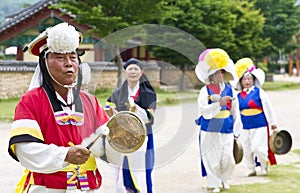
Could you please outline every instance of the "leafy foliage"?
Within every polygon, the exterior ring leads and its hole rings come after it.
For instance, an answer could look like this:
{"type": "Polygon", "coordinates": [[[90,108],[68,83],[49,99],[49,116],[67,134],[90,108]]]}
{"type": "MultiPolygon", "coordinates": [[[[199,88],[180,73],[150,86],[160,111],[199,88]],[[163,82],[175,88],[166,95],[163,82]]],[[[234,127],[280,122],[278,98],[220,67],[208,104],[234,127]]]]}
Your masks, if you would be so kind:
{"type": "Polygon", "coordinates": [[[263,56],[263,52],[267,47],[271,45],[270,39],[267,37],[262,37],[261,34],[263,27],[265,23],[265,19],[263,15],[255,8],[254,3],[250,3],[247,1],[236,1],[232,2],[235,4],[231,7],[232,13],[236,15],[236,25],[233,31],[235,35],[234,41],[235,47],[233,47],[231,54],[232,58],[237,59],[244,57],[258,58],[263,56]]]}
{"type": "Polygon", "coordinates": [[[161,0],[147,0],[143,1],[129,0],[125,1],[119,0],[95,0],[91,1],[85,0],[58,0],[59,4],[55,8],[60,8],[71,14],[76,15],[76,21],[83,24],[88,24],[93,27],[92,32],[97,33],[100,37],[104,37],[118,30],[134,25],[144,24],[154,20],[156,18],[161,16],[159,10],[161,0]]]}
{"type": "Polygon", "coordinates": [[[255,0],[255,6],[259,9],[266,19],[265,25],[263,27],[262,33],[262,37],[266,38],[270,38],[271,43],[272,43],[269,47],[265,52],[265,54],[269,54],[272,52],[278,52],[279,49],[286,48],[290,51],[290,47],[296,47],[290,44],[293,37],[295,35],[299,32],[300,14],[300,5],[295,5],[297,1],[295,0],[255,0]]]}
{"type": "MultiPolygon", "coordinates": [[[[248,1],[228,0],[217,1],[205,0],[200,1],[192,0],[182,0],[178,1],[169,1],[168,7],[169,13],[163,19],[161,24],[173,26],[183,30],[192,35],[203,43],[204,46],[209,48],[218,47],[227,50],[231,57],[235,60],[246,56],[255,58],[262,55],[262,51],[270,44],[268,39],[264,39],[260,36],[264,22],[265,21],[263,15],[254,7],[254,3],[249,3],[248,1]]],[[[174,57],[174,54],[170,53],[162,48],[158,48],[153,50],[155,56],[172,61],[172,64],[176,65],[184,60],[181,56],[174,57]]],[[[184,43],[187,49],[197,49],[198,56],[203,50],[203,47],[199,49],[184,43]]],[[[185,64],[192,64],[186,60],[185,64]]]]}
{"type": "MultiPolygon", "coordinates": [[[[104,42],[106,36],[110,35],[117,31],[125,28],[131,26],[148,23],[160,17],[160,7],[162,0],[143,0],[145,1],[129,0],[125,1],[119,0],[95,0],[91,1],[87,0],[58,0],[58,5],[54,8],[59,8],[66,13],[72,14],[76,16],[75,18],[78,23],[91,25],[92,29],[91,28],[90,33],[98,36],[104,38],[104,42]]],[[[122,59],[120,53],[120,48],[122,45],[120,39],[125,41],[133,38],[132,34],[126,34],[123,36],[113,35],[109,37],[110,42],[105,42],[106,44],[109,43],[108,47],[110,48],[112,55],[112,59],[115,63],[118,68],[118,77],[121,77],[122,65],[122,59]]],[[[118,87],[121,83],[121,79],[118,79],[118,87]]]]}

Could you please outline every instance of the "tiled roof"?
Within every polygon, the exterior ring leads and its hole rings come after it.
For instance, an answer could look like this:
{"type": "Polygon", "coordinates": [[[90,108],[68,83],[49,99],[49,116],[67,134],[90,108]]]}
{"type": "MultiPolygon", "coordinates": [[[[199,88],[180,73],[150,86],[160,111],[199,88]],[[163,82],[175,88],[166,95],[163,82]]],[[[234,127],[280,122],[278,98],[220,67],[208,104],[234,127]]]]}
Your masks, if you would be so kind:
{"type": "Polygon", "coordinates": [[[6,17],[6,21],[0,26],[0,33],[5,30],[21,22],[27,18],[32,16],[33,15],[37,12],[43,9],[48,6],[56,4],[56,0],[42,0],[24,9],[19,12],[6,17]]]}

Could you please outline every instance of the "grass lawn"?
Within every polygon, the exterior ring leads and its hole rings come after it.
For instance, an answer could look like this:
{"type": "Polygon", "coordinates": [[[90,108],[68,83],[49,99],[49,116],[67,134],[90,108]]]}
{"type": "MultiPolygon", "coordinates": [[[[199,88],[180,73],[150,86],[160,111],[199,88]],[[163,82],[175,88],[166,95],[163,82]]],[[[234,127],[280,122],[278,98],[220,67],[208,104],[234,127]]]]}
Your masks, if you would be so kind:
{"type": "Polygon", "coordinates": [[[0,120],[10,121],[13,120],[14,111],[16,106],[19,99],[20,98],[13,98],[9,99],[4,99],[0,100],[0,120]]]}
{"type": "MultiPolygon", "coordinates": [[[[256,183],[252,184],[236,185],[231,186],[230,191],[230,193],[294,193],[299,192],[300,186],[299,180],[300,178],[300,162],[296,162],[296,163],[284,165],[280,165],[270,166],[270,170],[269,174],[265,177],[263,178],[266,178],[270,181],[267,183],[256,183]]],[[[294,150],[293,153],[295,153],[300,156],[300,150],[294,150]]]]}
{"type": "MultiPolygon", "coordinates": [[[[158,109],[160,105],[172,105],[184,102],[186,101],[197,100],[199,90],[191,90],[183,92],[179,92],[171,91],[170,92],[159,89],[156,89],[158,102],[157,103],[158,109]]],[[[0,99],[0,120],[12,121],[15,107],[19,99],[20,98],[12,98],[10,99],[0,99]]],[[[293,89],[300,88],[300,84],[298,83],[286,82],[265,82],[265,83],[262,88],[266,91],[271,90],[280,90],[293,89]]],[[[96,91],[94,95],[98,98],[100,105],[105,106],[106,99],[109,97],[112,92],[112,89],[102,89],[96,91]]]]}

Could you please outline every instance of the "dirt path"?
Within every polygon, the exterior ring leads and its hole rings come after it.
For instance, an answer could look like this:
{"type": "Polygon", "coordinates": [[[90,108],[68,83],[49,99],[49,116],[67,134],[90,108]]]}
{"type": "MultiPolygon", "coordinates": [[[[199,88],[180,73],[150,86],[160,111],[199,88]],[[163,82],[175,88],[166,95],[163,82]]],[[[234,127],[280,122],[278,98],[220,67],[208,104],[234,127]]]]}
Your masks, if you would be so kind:
{"type": "MultiPolygon", "coordinates": [[[[156,116],[158,117],[155,127],[155,142],[156,146],[163,146],[171,140],[179,135],[179,131],[195,132],[189,140],[184,143],[182,148],[174,145],[174,149],[178,150],[178,154],[174,155],[170,160],[156,167],[153,172],[153,184],[155,193],[183,193],[181,192],[194,193],[205,192],[206,183],[206,179],[201,177],[199,165],[199,158],[197,133],[197,128],[193,122],[197,114],[197,107],[196,103],[183,104],[181,107],[165,107],[157,111],[156,116]]],[[[281,129],[286,129],[291,133],[293,140],[293,144],[292,149],[300,149],[300,141],[295,139],[300,139],[299,121],[300,115],[300,103],[299,101],[300,89],[294,90],[276,92],[267,92],[273,105],[275,113],[277,114],[278,124],[281,129]]],[[[1,138],[0,145],[0,167],[1,171],[0,180],[2,186],[0,193],[10,193],[14,192],[14,188],[22,173],[23,169],[19,164],[10,158],[7,152],[7,146],[9,135],[10,123],[0,123],[0,134],[1,138]]],[[[234,174],[231,179],[230,184],[266,183],[268,179],[261,176],[248,178],[242,176],[246,173],[243,163],[237,165],[234,174]]],[[[100,161],[98,162],[103,178],[102,193],[113,193],[113,185],[111,181],[110,165],[100,161]]],[[[300,157],[290,152],[288,154],[277,156],[278,164],[283,164],[296,162],[300,162],[300,157]]],[[[160,154],[157,157],[158,164],[161,160],[160,154]]],[[[180,144],[182,141],[178,141],[180,144]]]]}

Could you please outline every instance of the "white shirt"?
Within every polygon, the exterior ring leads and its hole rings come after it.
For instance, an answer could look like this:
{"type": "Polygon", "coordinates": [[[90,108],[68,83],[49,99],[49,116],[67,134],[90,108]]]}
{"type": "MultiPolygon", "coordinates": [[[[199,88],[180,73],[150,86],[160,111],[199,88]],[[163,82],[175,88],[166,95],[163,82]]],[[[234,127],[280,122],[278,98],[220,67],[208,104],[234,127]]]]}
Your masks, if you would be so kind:
{"type": "MultiPolygon", "coordinates": [[[[208,104],[208,94],[206,86],[203,86],[200,90],[199,96],[198,99],[199,113],[206,119],[211,119],[217,115],[220,111],[221,107],[219,102],[208,104]]],[[[240,116],[239,105],[237,98],[237,92],[233,89],[232,88],[233,96],[234,100],[233,98],[231,105],[231,113],[233,116],[234,122],[233,131],[235,136],[239,136],[240,133],[243,127],[242,124],[240,116]]],[[[224,90],[225,86],[223,83],[221,86],[221,92],[224,90]]]]}
{"type": "MultiPolygon", "coordinates": [[[[146,112],[145,109],[142,108],[136,104],[135,103],[136,108],[134,112],[139,117],[145,122],[143,123],[149,123],[149,120],[146,112]]],[[[133,89],[132,90],[128,84],[128,96],[130,97],[134,97],[137,93],[139,89],[139,81],[133,89]]]]}

